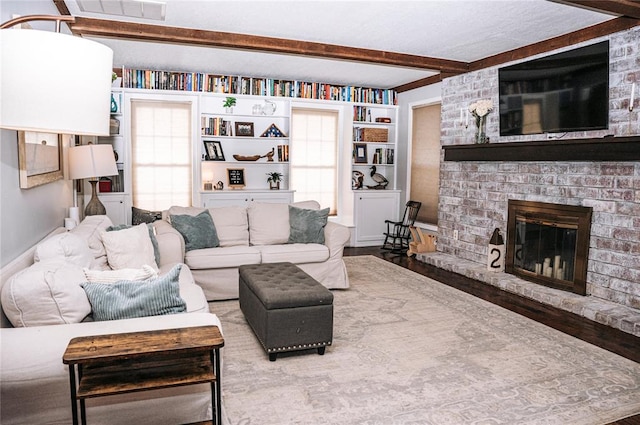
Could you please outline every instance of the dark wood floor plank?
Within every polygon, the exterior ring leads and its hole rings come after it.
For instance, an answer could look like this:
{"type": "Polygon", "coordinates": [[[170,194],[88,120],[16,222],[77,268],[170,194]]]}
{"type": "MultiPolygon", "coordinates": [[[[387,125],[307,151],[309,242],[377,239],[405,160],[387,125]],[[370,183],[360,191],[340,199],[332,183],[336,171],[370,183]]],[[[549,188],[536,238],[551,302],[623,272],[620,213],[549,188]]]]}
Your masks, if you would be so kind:
{"type": "MultiPolygon", "coordinates": [[[[366,247],[362,248],[345,248],[344,256],[372,255],[418,273],[512,311],[553,328],[634,361],[640,362],[640,338],[614,328],[606,326],[569,312],[514,294],[507,292],[488,284],[426,264],[410,257],[394,255],[377,247],[366,247]]],[[[614,422],[606,425],[640,425],[640,411],[637,415],[614,422]]]]}

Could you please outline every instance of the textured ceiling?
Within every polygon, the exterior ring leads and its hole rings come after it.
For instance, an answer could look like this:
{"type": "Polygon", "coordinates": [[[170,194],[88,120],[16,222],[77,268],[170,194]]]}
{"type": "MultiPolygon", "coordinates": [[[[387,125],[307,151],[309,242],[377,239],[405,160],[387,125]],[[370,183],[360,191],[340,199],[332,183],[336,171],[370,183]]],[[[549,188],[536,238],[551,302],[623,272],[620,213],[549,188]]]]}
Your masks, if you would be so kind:
{"type": "MultiPolygon", "coordinates": [[[[544,0],[352,1],[219,1],[167,0],[165,22],[82,12],[75,0],[65,0],[71,15],[104,19],[118,19],[144,23],[292,39],[395,52],[469,62],[561,35],[609,20],[615,16],[544,0]]],[[[431,71],[289,55],[282,55],[215,48],[169,45],[101,38],[95,39],[114,49],[114,65],[182,71],[195,71],[292,79],[382,87],[393,87],[433,75],[431,71]]]]}

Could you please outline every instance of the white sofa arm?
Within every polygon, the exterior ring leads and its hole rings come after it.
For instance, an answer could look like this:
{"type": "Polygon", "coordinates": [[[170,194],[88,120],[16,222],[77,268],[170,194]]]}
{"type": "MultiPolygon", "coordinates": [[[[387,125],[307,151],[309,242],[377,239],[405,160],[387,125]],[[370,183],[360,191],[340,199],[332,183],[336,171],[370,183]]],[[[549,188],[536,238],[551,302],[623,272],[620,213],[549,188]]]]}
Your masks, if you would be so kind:
{"type": "Polygon", "coordinates": [[[350,240],[350,230],[345,226],[334,222],[328,221],[324,229],[325,244],[329,249],[330,258],[342,257],[344,248],[350,240]]]}
{"type": "Polygon", "coordinates": [[[161,268],[167,264],[183,263],[185,255],[185,244],[184,239],[180,233],[170,225],[171,224],[164,220],[158,220],[153,223],[156,233],[160,254],[160,264],[158,266],[161,268]]]}

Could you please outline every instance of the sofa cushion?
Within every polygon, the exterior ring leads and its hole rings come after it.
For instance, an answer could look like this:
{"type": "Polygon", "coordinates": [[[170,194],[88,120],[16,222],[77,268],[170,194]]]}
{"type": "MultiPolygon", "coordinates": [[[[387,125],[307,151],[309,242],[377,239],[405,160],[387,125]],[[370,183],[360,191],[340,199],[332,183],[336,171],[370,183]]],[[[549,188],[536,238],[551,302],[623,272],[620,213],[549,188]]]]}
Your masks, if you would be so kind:
{"type": "Polygon", "coordinates": [[[317,263],[325,261],[329,259],[329,251],[328,247],[322,244],[285,244],[281,245],[273,245],[256,247],[260,250],[262,263],[290,262],[295,264],[312,263],[317,263]]]}
{"type": "Polygon", "coordinates": [[[91,270],[84,267],[83,272],[88,282],[113,283],[123,280],[139,281],[156,278],[158,277],[158,272],[148,265],[144,265],[139,269],[130,268],[117,270],[91,270]]]}
{"type": "Polygon", "coordinates": [[[72,233],[63,233],[54,236],[42,242],[35,247],[34,256],[34,262],[38,262],[50,260],[62,260],[80,267],[88,267],[92,264],[93,256],[88,244],[84,238],[72,233]]]}
{"type": "Polygon", "coordinates": [[[246,264],[258,264],[262,261],[260,252],[256,247],[246,246],[232,246],[230,247],[224,247],[196,250],[186,253],[185,258],[185,262],[189,268],[193,270],[204,269],[211,269],[237,267],[246,264]]]}
{"type": "Polygon", "coordinates": [[[209,210],[216,228],[221,247],[235,246],[240,245],[249,245],[249,226],[247,212],[247,208],[240,206],[225,206],[227,207],[210,208],[209,210]]]}
{"type": "Polygon", "coordinates": [[[111,284],[85,282],[81,285],[89,299],[94,320],[98,321],[111,320],[181,313],[186,311],[186,302],[180,297],[179,286],[179,280],[182,264],[177,264],[164,276],[146,281],[122,281],[111,284]]]}
{"type": "Polygon", "coordinates": [[[3,286],[1,296],[3,310],[14,327],[22,327],[76,323],[82,321],[92,310],[86,295],[80,285],[86,280],[81,267],[62,260],[47,260],[36,263],[12,276],[3,286]]]}
{"type": "Polygon", "coordinates": [[[102,241],[101,234],[105,229],[113,224],[109,218],[105,215],[97,215],[95,216],[88,216],[77,226],[70,231],[72,233],[81,237],[86,240],[92,253],[94,259],[90,267],[92,269],[108,269],[107,254],[102,241]]]}
{"type": "Polygon", "coordinates": [[[106,230],[101,232],[101,236],[107,255],[109,265],[112,269],[135,268],[140,268],[145,264],[150,266],[157,270],[158,268],[155,259],[153,245],[150,239],[148,225],[144,223],[124,230],[107,232],[106,230]]]}
{"type": "Polygon", "coordinates": [[[172,226],[183,236],[185,243],[185,251],[207,248],[211,248],[219,246],[219,241],[216,229],[211,216],[208,210],[204,210],[200,214],[193,216],[188,214],[180,215],[171,215],[170,217],[172,226]]]}
{"type": "MultiPolygon", "coordinates": [[[[157,239],[155,235],[155,229],[153,225],[147,223],[149,234],[150,240],[151,240],[154,252],[154,257],[155,261],[158,266],[160,265],[160,252],[158,243],[157,239]]],[[[133,227],[132,225],[123,224],[116,225],[110,226],[105,229],[107,232],[114,231],[124,230],[133,227]]],[[[142,224],[139,223],[135,225],[142,224]]]]}
{"type": "Polygon", "coordinates": [[[249,206],[248,211],[250,242],[251,245],[268,245],[283,244],[287,243],[289,236],[289,219],[288,204],[276,203],[266,203],[254,202],[249,206]]]}
{"type": "Polygon", "coordinates": [[[290,233],[288,243],[303,243],[301,244],[311,243],[324,244],[324,227],[326,226],[330,208],[319,210],[300,208],[289,205],[289,211],[290,233]]]}

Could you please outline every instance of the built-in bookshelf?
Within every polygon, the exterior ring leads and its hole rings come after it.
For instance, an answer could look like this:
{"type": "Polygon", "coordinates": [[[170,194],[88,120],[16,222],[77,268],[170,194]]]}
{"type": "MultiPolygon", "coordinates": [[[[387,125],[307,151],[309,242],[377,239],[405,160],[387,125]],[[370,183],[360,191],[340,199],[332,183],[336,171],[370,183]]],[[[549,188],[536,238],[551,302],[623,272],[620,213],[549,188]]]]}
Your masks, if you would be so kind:
{"type": "Polygon", "coordinates": [[[347,85],[337,85],[325,83],[239,76],[230,76],[191,72],[178,72],[122,68],[123,88],[163,90],[171,90],[195,92],[282,97],[339,101],[374,104],[397,105],[397,95],[395,91],[390,89],[359,87],[347,85]]]}

